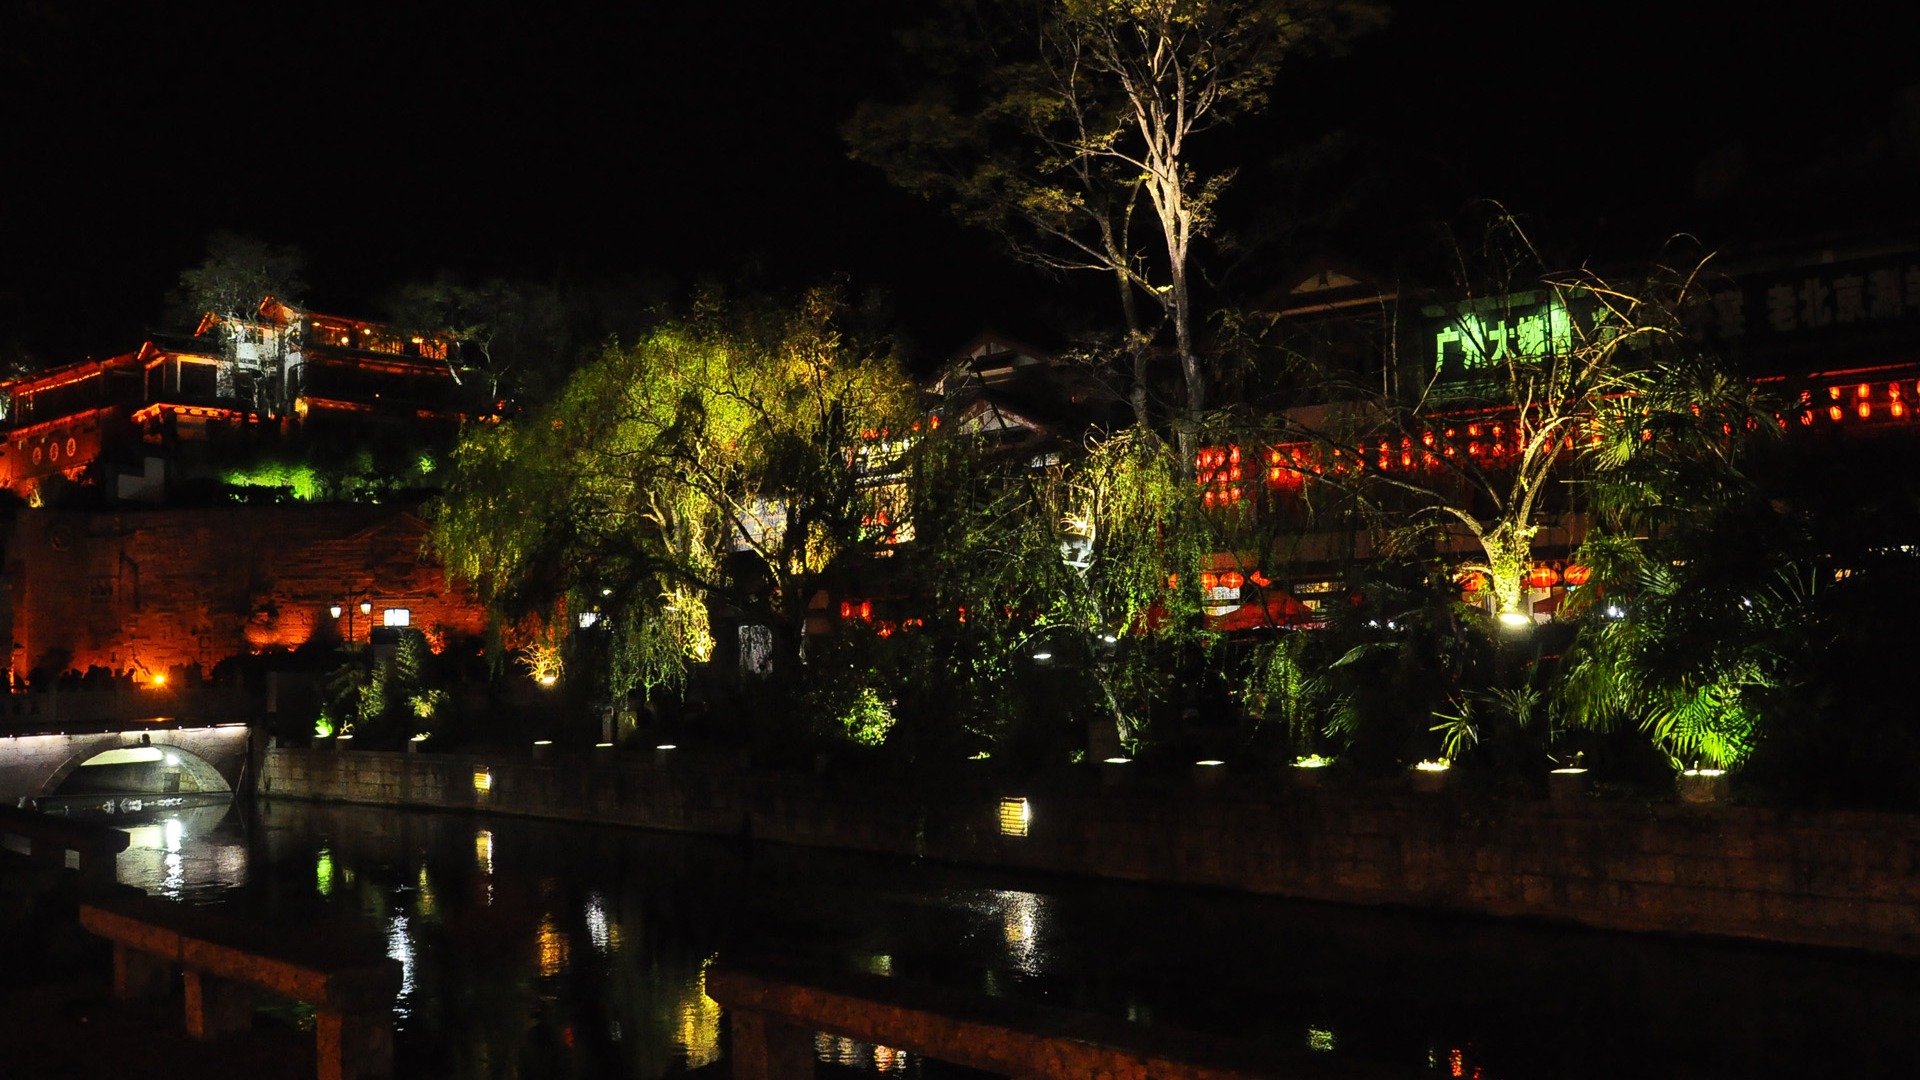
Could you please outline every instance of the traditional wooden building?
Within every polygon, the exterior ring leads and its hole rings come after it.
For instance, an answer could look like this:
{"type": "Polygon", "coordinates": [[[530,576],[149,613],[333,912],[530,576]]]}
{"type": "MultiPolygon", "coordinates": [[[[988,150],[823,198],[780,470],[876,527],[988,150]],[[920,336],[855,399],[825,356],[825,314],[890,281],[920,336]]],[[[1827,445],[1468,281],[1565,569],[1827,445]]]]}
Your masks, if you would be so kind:
{"type": "Polygon", "coordinates": [[[212,670],[231,657],[331,644],[367,644],[386,627],[417,627],[436,648],[483,633],[486,613],[469,592],[446,583],[441,567],[425,554],[426,527],[407,498],[335,502],[291,479],[257,499],[236,483],[250,461],[331,455],[347,460],[371,446],[449,443],[463,417],[498,416],[491,403],[474,401],[460,374],[455,343],[442,336],[404,334],[377,322],[313,313],[267,296],[249,321],[207,317],[190,337],[155,336],[133,351],[0,382],[0,486],[20,499],[6,519],[3,628],[10,632],[12,676],[103,668],[149,682],[174,669],[212,670]]]}
{"type": "Polygon", "coordinates": [[[91,360],[0,381],[0,487],[30,501],[43,501],[48,485],[92,487],[98,501],[162,501],[166,483],[188,479],[192,471],[181,447],[225,440],[295,439],[336,428],[452,432],[462,417],[494,413],[495,402],[475,400],[458,367],[457,344],[442,336],[403,333],[378,322],[313,313],[267,296],[251,320],[240,321],[208,315],[190,337],[155,336],[133,351],[101,360],[91,360]]]}
{"type": "MultiPolygon", "coordinates": [[[[1321,617],[1326,603],[1349,596],[1348,571],[1377,557],[1369,530],[1327,525],[1337,494],[1320,485],[1318,526],[1307,512],[1307,489],[1329,472],[1354,478],[1366,472],[1439,491],[1471,470],[1496,479],[1513,469],[1526,451],[1514,403],[1476,389],[1505,358],[1565,348],[1579,321],[1595,318],[1543,289],[1468,299],[1386,285],[1349,269],[1323,266],[1302,273],[1265,301],[1281,350],[1313,356],[1332,377],[1316,386],[1280,385],[1267,405],[1286,414],[1293,435],[1260,445],[1203,447],[1194,465],[1206,504],[1219,512],[1253,514],[1274,524],[1267,550],[1220,554],[1201,583],[1220,626],[1310,624],[1321,617]]],[[[1913,413],[1920,396],[1920,245],[1875,240],[1846,246],[1779,249],[1708,260],[1691,286],[1683,347],[1713,356],[1720,367],[1752,379],[1778,407],[1771,421],[1782,428],[1790,453],[1842,469],[1907,468],[1920,463],[1920,430],[1913,413]]],[[[1587,529],[1575,486],[1556,482],[1528,515],[1535,561],[1524,573],[1526,612],[1549,618],[1569,590],[1585,583],[1585,569],[1568,563],[1587,529]]],[[[1465,564],[1479,557],[1479,543],[1457,522],[1440,537],[1434,555],[1465,564]]],[[[1489,599],[1484,575],[1462,575],[1463,600],[1489,599]]],[[[1474,493],[1461,490],[1458,506],[1473,507],[1474,493]]]]}

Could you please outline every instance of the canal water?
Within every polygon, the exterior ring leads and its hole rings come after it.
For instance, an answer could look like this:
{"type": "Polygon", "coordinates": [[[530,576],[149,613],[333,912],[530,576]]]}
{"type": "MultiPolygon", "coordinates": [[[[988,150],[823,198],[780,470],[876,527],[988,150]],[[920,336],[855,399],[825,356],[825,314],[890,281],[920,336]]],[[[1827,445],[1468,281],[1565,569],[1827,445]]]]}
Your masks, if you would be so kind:
{"type": "MultiPolygon", "coordinates": [[[[1908,1076],[1920,1058],[1920,964],[1831,953],[1621,935],[1555,927],[1310,904],[1233,894],[987,872],[729,840],[471,816],[274,802],[245,815],[215,805],[146,812],[118,866],[122,880],[157,894],[291,927],[350,924],[383,940],[404,971],[395,1011],[402,1078],[656,1077],[720,1071],[728,1040],[722,1011],[702,994],[705,967],[716,958],[771,955],[1252,1040],[1284,1058],[1358,1068],[1363,1074],[1520,1080],[1602,1077],[1908,1076]]],[[[943,1077],[955,1072],[891,1049],[817,1037],[819,1057],[867,1074],[943,1077]]]]}

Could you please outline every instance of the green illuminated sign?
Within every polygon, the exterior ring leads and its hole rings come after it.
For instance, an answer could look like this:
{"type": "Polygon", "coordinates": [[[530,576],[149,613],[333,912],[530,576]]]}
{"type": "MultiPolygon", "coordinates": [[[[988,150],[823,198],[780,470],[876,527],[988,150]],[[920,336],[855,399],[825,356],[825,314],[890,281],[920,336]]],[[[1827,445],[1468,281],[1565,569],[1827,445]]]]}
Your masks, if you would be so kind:
{"type": "Polygon", "coordinates": [[[1445,324],[1434,334],[1433,355],[1436,368],[1443,373],[1471,374],[1500,363],[1566,353],[1573,348],[1573,318],[1557,295],[1541,300],[1529,293],[1486,303],[1467,305],[1457,318],[1445,324]]]}

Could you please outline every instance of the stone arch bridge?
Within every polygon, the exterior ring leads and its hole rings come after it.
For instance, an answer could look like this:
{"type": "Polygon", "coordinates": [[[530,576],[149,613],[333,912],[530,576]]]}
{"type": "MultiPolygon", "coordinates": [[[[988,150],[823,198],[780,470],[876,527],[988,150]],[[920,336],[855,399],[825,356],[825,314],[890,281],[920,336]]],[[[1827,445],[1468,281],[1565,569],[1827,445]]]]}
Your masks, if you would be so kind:
{"type": "Polygon", "coordinates": [[[249,727],[245,722],[203,723],[177,722],[135,723],[122,725],[74,727],[63,730],[38,730],[18,725],[0,725],[0,805],[20,805],[55,792],[75,769],[107,752],[133,750],[144,756],[150,752],[157,768],[176,769],[200,791],[230,791],[241,784],[247,765],[250,744],[249,727]]]}

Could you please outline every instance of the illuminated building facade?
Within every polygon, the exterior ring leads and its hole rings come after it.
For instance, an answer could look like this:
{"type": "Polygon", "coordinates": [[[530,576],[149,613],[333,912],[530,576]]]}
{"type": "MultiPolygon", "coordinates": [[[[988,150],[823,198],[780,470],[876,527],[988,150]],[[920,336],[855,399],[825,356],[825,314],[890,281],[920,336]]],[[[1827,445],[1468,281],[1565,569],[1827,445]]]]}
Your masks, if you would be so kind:
{"type": "MultiPolygon", "coordinates": [[[[1512,473],[1529,447],[1512,405],[1475,390],[1507,358],[1567,349],[1579,324],[1595,317],[1544,291],[1465,300],[1387,289],[1341,269],[1317,268],[1267,299],[1275,340],[1283,350],[1314,356],[1348,386],[1374,387],[1385,399],[1424,405],[1416,420],[1388,423],[1365,415],[1371,406],[1322,387],[1275,384],[1265,406],[1288,412],[1294,430],[1320,434],[1261,445],[1203,447],[1194,463],[1206,506],[1216,512],[1253,514],[1274,523],[1284,541],[1267,553],[1220,554],[1201,582],[1215,626],[1228,629],[1318,622],[1327,603],[1349,595],[1348,570],[1376,557],[1368,530],[1313,524],[1308,492],[1318,481],[1368,473],[1441,492],[1469,471],[1495,478],[1512,473]]],[[[1920,249],[1905,244],[1713,260],[1695,285],[1696,301],[1684,314],[1688,345],[1757,384],[1776,409],[1790,456],[1821,469],[1871,469],[1908,461],[1920,442],[1913,411],[1920,396],[1920,249]]],[[[1531,514],[1533,559],[1522,571],[1527,614],[1550,617],[1568,590],[1584,584],[1589,570],[1570,560],[1586,532],[1576,486],[1555,480],[1531,514]]],[[[1434,555],[1459,564],[1481,559],[1479,542],[1456,523],[1442,531],[1434,555]]],[[[1489,599],[1484,573],[1460,576],[1464,601],[1489,599]]],[[[1318,488],[1319,521],[1337,501],[1337,482],[1318,488]]],[[[1472,506],[1475,496],[1461,487],[1455,505],[1472,506]]]]}
{"type": "Polygon", "coordinates": [[[307,312],[268,296],[246,322],[208,316],[189,338],[154,337],[134,351],[0,382],[0,485],[24,503],[9,515],[0,629],[10,630],[14,679],[101,667],[147,682],[175,668],[210,670],[230,657],[332,643],[365,645],[386,627],[417,627],[436,650],[452,638],[477,638],[485,628],[485,611],[469,593],[446,586],[440,566],[423,555],[426,528],[406,497],[333,502],[298,477],[251,499],[235,483],[250,458],[294,458],[313,450],[345,458],[355,449],[448,443],[468,410],[453,343],[442,337],[403,334],[379,323],[307,312]]]}
{"type": "Polygon", "coordinates": [[[267,296],[252,320],[242,322],[208,315],[189,337],[156,336],[134,351],[102,360],[90,360],[0,382],[0,486],[33,503],[43,500],[46,486],[94,486],[97,501],[164,501],[167,483],[191,479],[192,465],[181,447],[225,439],[294,439],[336,422],[350,427],[433,428],[450,433],[462,416],[490,411],[491,402],[471,402],[458,374],[456,345],[444,337],[406,334],[376,322],[311,313],[267,296]]]}

